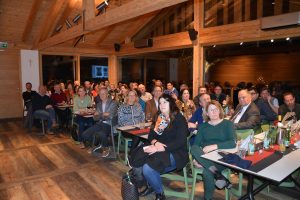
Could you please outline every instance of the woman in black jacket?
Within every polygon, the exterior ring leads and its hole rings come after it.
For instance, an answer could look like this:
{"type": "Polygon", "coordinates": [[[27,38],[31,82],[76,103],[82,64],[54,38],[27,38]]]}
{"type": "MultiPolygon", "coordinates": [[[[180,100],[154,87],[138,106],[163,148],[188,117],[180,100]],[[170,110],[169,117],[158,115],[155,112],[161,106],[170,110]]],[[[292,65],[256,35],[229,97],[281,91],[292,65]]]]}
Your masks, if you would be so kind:
{"type": "Polygon", "coordinates": [[[154,191],[156,194],[156,200],[165,199],[160,174],[167,173],[174,170],[179,170],[183,168],[188,162],[188,155],[187,142],[188,128],[187,123],[185,119],[180,113],[178,108],[175,103],[174,99],[168,94],[163,94],[159,99],[159,109],[155,120],[152,126],[148,139],[151,145],[144,147],[144,152],[150,155],[143,166],[143,174],[149,185],[149,186],[146,190],[142,192],[141,196],[144,196],[154,191]]]}

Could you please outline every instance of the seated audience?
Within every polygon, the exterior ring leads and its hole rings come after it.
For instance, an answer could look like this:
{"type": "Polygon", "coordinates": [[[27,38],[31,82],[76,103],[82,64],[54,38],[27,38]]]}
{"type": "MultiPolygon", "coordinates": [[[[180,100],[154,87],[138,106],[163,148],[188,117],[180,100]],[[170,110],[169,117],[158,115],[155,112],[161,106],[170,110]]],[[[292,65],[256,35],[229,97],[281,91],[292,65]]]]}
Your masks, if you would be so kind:
{"type": "Polygon", "coordinates": [[[140,99],[141,98],[144,102],[146,102],[152,99],[152,95],[148,92],[146,90],[145,85],[141,84],[138,86],[138,90],[140,91],[141,95],[140,99]]]}
{"type": "Polygon", "coordinates": [[[93,98],[97,97],[98,96],[99,88],[99,84],[95,83],[94,82],[93,89],[91,92],[93,98]]]}
{"type": "Polygon", "coordinates": [[[167,88],[164,92],[164,94],[168,94],[172,96],[173,92],[178,98],[179,94],[177,90],[174,86],[172,82],[168,82],[167,84],[167,88]]]}
{"type": "Polygon", "coordinates": [[[262,98],[259,98],[258,91],[255,87],[250,87],[252,88],[248,89],[251,95],[251,99],[253,103],[254,102],[258,108],[260,112],[260,118],[262,122],[271,122],[277,119],[277,115],[271,108],[268,102],[263,100],[262,98]]]}
{"type": "Polygon", "coordinates": [[[198,94],[199,95],[195,96],[193,100],[197,110],[198,107],[199,109],[200,104],[199,106],[200,100],[199,99],[201,95],[207,93],[207,88],[204,86],[200,86],[198,89],[198,94]]]}
{"type": "Polygon", "coordinates": [[[188,126],[191,132],[192,131],[197,130],[199,125],[203,123],[204,122],[203,115],[204,109],[205,109],[207,104],[212,101],[211,100],[210,95],[209,95],[205,93],[200,96],[199,101],[200,107],[194,112],[192,116],[189,120],[188,122],[188,126]]]}
{"type": "Polygon", "coordinates": [[[191,148],[191,152],[193,156],[197,162],[197,167],[203,167],[204,196],[204,200],[209,200],[213,199],[214,190],[216,185],[218,189],[222,189],[225,187],[230,188],[231,186],[230,182],[221,174],[221,171],[226,168],[211,161],[205,159],[200,156],[202,155],[218,149],[228,149],[235,148],[235,133],[233,124],[230,120],[225,120],[222,108],[220,104],[216,101],[212,100],[206,107],[204,116],[206,122],[199,127],[199,130],[194,143],[191,148]]]}
{"type": "MultiPolygon", "coordinates": [[[[138,96],[136,91],[134,90],[130,90],[126,98],[125,103],[120,105],[118,112],[118,122],[119,126],[135,125],[140,123],[144,121],[145,120],[145,116],[141,106],[138,101],[138,96]]],[[[132,137],[133,141],[131,146],[131,150],[132,150],[137,147],[140,141],[140,137],[136,136],[128,135],[125,136],[128,137],[132,137]]]]}
{"type": "Polygon", "coordinates": [[[159,110],[155,120],[150,131],[148,139],[151,145],[144,149],[144,152],[150,155],[145,161],[142,167],[143,174],[148,183],[148,188],[142,192],[141,191],[141,196],[145,196],[149,194],[154,191],[156,195],[156,200],[166,200],[164,193],[161,179],[160,174],[167,173],[174,170],[179,170],[183,168],[188,163],[189,157],[188,159],[187,140],[188,130],[186,121],[179,111],[176,105],[174,100],[171,96],[167,94],[163,94],[159,99],[159,110]]]}
{"type": "Polygon", "coordinates": [[[90,96],[92,96],[92,85],[90,81],[85,81],[84,83],[84,87],[86,91],[86,94],[90,96]]]}
{"type": "Polygon", "coordinates": [[[158,102],[159,98],[162,94],[163,93],[162,88],[163,87],[158,86],[154,86],[153,93],[152,91],[153,96],[154,97],[150,100],[146,102],[146,103],[145,113],[146,119],[149,114],[152,122],[154,118],[157,113],[158,109],[158,102]]]}
{"type": "Polygon", "coordinates": [[[138,101],[142,108],[142,111],[145,112],[145,109],[146,103],[143,99],[142,101],[141,94],[141,93],[138,89],[134,89],[136,92],[138,96],[138,101]]]}
{"type": "Polygon", "coordinates": [[[67,102],[71,104],[74,102],[74,98],[75,92],[73,86],[71,82],[70,81],[67,85],[67,90],[66,88],[65,93],[67,98],[67,102]]]}
{"type": "Polygon", "coordinates": [[[300,118],[300,104],[297,104],[295,101],[295,97],[293,93],[289,92],[286,93],[284,93],[283,96],[284,104],[282,104],[279,108],[279,115],[282,115],[282,119],[286,114],[288,112],[294,112],[296,116],[293,118],[299,120],[300,118]]]}
{"type": "Polygon", "coordinates": [[[51,99],[46,95],[46,91],[47,91],[45,86],[39,86],[39,92],[34,94],[32,97],[32,107],[33,115],[35,118],[42,119],[47,118],[47,133],[50,134],[55,134],[51,131],[57,126],[56,123],[55,112],[52,105],[51,104],[51,99]]]}
{"type": "MultiPolygon", "coordinates": [[[[97,121],[94,125],[83,132],[83,139],[89,143],[85,145],[87,146],[91,146],[92,144],[94,134],[98,135],[100,139],[100,145],[96,148],[98,149],[100,148],[102,152],[101,155],[102,157],[106,157],[109,155],[110,151],[108,140],[109,137],[111,132],[111,126],[112,126],[116,125],[117,105],[117,103],[109,97],[107,88],[101,88],[99,92],[100,100],[96,106],[96,111],[94,114],[94,120],[97,121]]],[[[91,153],[93,149],[89,148],[88,152],[91,153]]]]}
{"type": "Polygon", "coordinates": [[[22,93],[22,96],[24,101],[25,107],[27,103],[30,102],[31,102],[32,98],[32,96],[36,94],[36,91],[33,91],[32,88],[32,84],[29,82],[27,82],[25,86],[26,87],[26,91],[22,93]]]}
{"type": "Polygon", "coordinates": [[[216,85],[214,88],[214,93],[211,94],[211,99],[214,100],[218,101],[221,105],[223,105],[223,101],[226,100],[226,96],[223,92],[222,94],[222,87],[220,85],[216,85]]]}
{"type": "Polygon", "coordinates": [[[277,115],[278,114],[279,104],[278,99],[270,95],[270,89],[269,91],[268,87],[263,87],[260,91],[260,95],[263,101],[267,103],[275,114],[277,115]]]}
{"type": "Polygon", "coordinates": [[[126,84],[122,84],[122,86],[120,88],[120,92],[117,97],[116,100],[119,104],[123,104],[125,101],[126,96],[127,98],[128,92],[129,90],[127,85],[126,84]]]}
{"type": "Polygon", "coordinates": [[[65,125],[67,125],[67,116],[68,112],[67,112],[66,108],[61,108],[57,107],[60,105],[64,105],[67,101],[67,99],[65,93],[61,91],[61,88],[59,83],[55,83],[54,86],[54,93],[51,94],[51,97],[50,97],[54,106],[56,114],[57,114],[59,121],[60,128],[64,128],[65,125]]]}
{"type": "Polygon", "coordinates": [[[87,108],[92,106],[92,101],[90,96],[86,94],[85,90],[83,86],[80,86],[78,89],[78,95],[76,95],[74,99],[73,112],[76,114],[74,120],[78,125],[79,126],[78,137],[78,142],[80,142],[82,148],[84,148],[84,146],[82,136],[83,132],[85,129],[85,127],[89,127],[93,125],[93,119],[91,118],[84,117],[84,113],[85,115],[87,112],[87,108]]]}
{"type": "Polygon", "coordinates": [[[189,88],[187,84],[183,83],[180,85],[180,88],[179,92],[181,92],[186,89],[189,90],[189,88]]]}
{"type": "Polygon", "coordinates": [[[181,102],[179,99],[175,101],[178,107],[182,112],[187,121],[191,118],[192,114],[195,112],[196,108],[194,103],[193,100],[190,99],[190,94],[188,89],[185,89],[180,92],[181,95],[180,96],[181,102]]]}
{"type": "Polygon", "coordinates": [[[24,127],[28,128],[28,131],[31,132],[32,122],[33,122],[32,115],[32,98],[36,93],[37,95],[36,91],[33,91],[32,88],[32,84],[29,82],[27,82],[25,86],[26,86],[26,91],[22,93],[22,96],[24,101],[24,105],[26,109],[27,112],[24,123],[24,127]]]}
{"type": "Polygon", "coordinates": [[[259,127],[260,123],[260,113],[258,108],[253,101],[252,103],[251,100],[251,95],[248,90],[244,89],[239,91],[238,95],[238,99],[239,103],[233,114],[230,119],[234,124],[234,128],[237,129],[256,129],[259,127]]]}
{"type": "Polygon", "coordinates": [[[119,92],[120,91],[116,88],[115,84],[111,83],[110,86],[110,90],[108,91],[110,96],[113,100],[115,100],[117,95],[119,92]]]}

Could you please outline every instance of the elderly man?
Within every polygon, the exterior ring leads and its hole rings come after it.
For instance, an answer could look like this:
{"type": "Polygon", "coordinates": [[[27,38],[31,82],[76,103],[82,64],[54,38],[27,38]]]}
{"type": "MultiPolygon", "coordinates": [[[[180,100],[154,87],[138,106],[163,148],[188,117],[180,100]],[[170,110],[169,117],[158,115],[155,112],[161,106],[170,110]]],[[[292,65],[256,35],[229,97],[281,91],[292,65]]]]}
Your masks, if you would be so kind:
{"type": "Polygon", "coordinates": [[[149,119],[153,120],[158,110],[158,100],[161,95],[162,95],[163,91],[162,87],[158,86],[154,86],[153,93],[152,91],[153,96],[154,97],[150,100],[146,102],[145,113],[146,119],[149,120],[149,119]]]}
{"type": "Polygon", "coordinates": [[[141,84],[139,84],[138,88],[139,92],[140,90],[141,96],[140,98],[145,102],[146,102],[152,99],[152,95],[148,92],[146,92],[146,90],[145,85],[141,84]]]}
{"type": "Polygon", "coordinates": [[[203,118],[203,112],[206,106],[211,100],[210,95],[209,95],[205,93],[203,94],[201,94],[199,100],[200,107],[194,112],[188,123],[188,128],[189,126],[190,131],[193,131],[197,129],[199,125],[203,123],[204,119],[203,118]]]}
{"type": "Polygon", "coordinates": [[[198,95],[194,97],[193,101],[194,101],[195,106],[196,104],[196,108],[199,108],[200,104],[198,103],[200,103],[200,99],[199,99],[202,94],[206,94],[207,92],[207,88],[204,86],[200,86],[198,89],[198,95]]]}
{"type": "Polygon", "coordinates": [[[279,115],[285,116],[287,112],[295,112],[296,116],[296,117],[299,121],[300,117],[300,104],[295,103],[295,97],[293,93],[289,92],[285,93],[283,95],[284,104],[279,107],[279,115]]]}
{"type": "Polygon", "coordinates": [[[239,103],[235,111],[230,119],[230,120],[234,122],[234,128],[237,129],[257,129],[260,124],[260,113],[258,108],[253,101],[252,103],[251,100],[251,95],[248,90],[243,89],[239,91],[238,96],[239,103]]]}
{"type": "Polygon", "coordinates": [[[50,130],[53,130],[56,126],[55,112],[52,105],[51,106],[51,101],[49,97],[49,96],[46,95],[46,91],[47,91],[45,86],[39,86],[38,93],[35,93],[32,97],[32,105],[33,115],[35,118],[42,119],[47,119],[47,133],[50,134],[55,134],[50,130]]]}
{"type": "MultiPolygon", "coordinates": [[[[101,88],[99,92],[100,100],[98,104],[97,102],[97,106],[96,111],[94,115],[94,120],[98,122],[97,123],[83,132],[83,137],[84,141],[88,141],[91,146],[92,143],[94,134],[95,134],[99,135],[100,139],[100,145],[93,151],[100,149],[102,149],[101,157],[106,157],[108,156],[110,151],[108,143],[108,138],[111,132],[111,126],[113,126],[117,123],[116,119],[117,113],[117,103],[109,97],[107,88],[101,88]]],[[[91,153],[93,149],[89,148],[88,152],[91,153]]]]}

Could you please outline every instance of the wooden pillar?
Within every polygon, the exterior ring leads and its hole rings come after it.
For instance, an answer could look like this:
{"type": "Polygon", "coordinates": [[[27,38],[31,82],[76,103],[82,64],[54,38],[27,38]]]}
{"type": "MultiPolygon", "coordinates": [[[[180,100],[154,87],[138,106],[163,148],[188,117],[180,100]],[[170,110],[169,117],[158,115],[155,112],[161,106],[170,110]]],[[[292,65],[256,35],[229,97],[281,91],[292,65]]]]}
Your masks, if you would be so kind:
{"type": "Polygon", "coordinates": [[[275,15],[279,15],[282,14],[283,0],[275,0],[275,4],[274,13],[275,15]]]}
{"type": "Polygon", "coordinates": [[[80,55],[76,55],[74,59],[75,61],[75,66],[76,64],[75,69],[75,80],[79,81],[80,83],[80,55]]]}
{"type": "Polygon", "coordinates": [[[108,78],[109,82],[114,84],[117,85],[118,81],[118,80],[119,75],[118,77],[119,70],[118,72],[119,67],[119,63],[118,59],[116,55],[110,55],[108,59],[108,78]]]}
{"type": "Polygon", "coordinates": [[[95,0],[83,0],[82,3],[82,9],[84,12],[84,18],[85,22],[86,22],[91,19],[95,17],[95,0]]]}
{"type": "Polygon", "coordinates": [[[223,23],[224,25],[228,24],[228,7],[229,1],[228,0],[224,0],[224,1],[223,5],[224,3],[223,10],[223,23]]]}
{"type": "Polygon", "coordinates": [[[204,50],[202,45],[200,45],[199,38],[199,34],[203,28],[204,26],[204,0],[194,0],[194,29],[199,32],[198,33],[198,38],[193,43],[193,96],[196,96],[198,93],[198,87],[203,84],[204,80],[204,69],[203,71],[204,63],[204,50]]]}

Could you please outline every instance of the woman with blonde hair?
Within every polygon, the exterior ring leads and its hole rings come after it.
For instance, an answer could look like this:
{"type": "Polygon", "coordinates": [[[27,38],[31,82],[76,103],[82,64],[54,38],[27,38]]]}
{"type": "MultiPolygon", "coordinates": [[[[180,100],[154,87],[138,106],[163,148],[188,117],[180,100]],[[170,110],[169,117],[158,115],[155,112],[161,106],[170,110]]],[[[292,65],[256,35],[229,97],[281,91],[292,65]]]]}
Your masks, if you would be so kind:
{"type": "MultiPolygon", "coordinates": [[[[144,121],[145,120],[145,116],[141,106],[138,101],[138,96],[136,91],[134,90],[130,90],[127,95],[125,99],[124,104],[121,104],[118,111],[118,120],[119,126],[135,125],[140,123],[144,121]]],[[[131,150],[135,148],[139,143],[140,139],[138,136],[133,136],[133,141],[131,146],[131,150]]]]}
{"type": "Polygon", "coordinates": [[[191,148],[191,152],[196,161],[203,167],[204,194],[204,199],[208,200],[213,198],[215,186],[219,189],[230,188],[231,184],[220,172],[225,168],[222,166],[214,163],[201,157],[201,155],[205,154],[218,149],[230,149],[236,147],[235,138],[235,133],[232,122],[228,120],[224,119],[224,115],[222,107],[217,101],[214,100],[208,103],[203,114],[204,120],[205,118],[205,123],[201,124],[198,131],[194,144],[191,148]]]}

